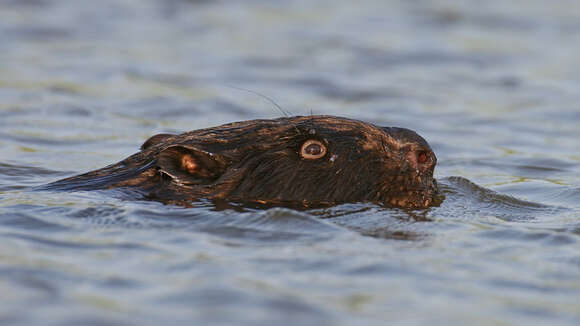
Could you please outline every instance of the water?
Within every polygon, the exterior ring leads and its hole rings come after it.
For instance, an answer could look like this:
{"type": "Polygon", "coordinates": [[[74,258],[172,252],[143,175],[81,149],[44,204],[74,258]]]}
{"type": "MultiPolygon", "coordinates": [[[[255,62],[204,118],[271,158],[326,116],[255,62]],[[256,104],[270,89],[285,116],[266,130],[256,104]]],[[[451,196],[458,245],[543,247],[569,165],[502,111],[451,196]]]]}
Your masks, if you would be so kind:
{"type": "Polygon", "coordinates": [[[0,325],[121,325],[198,324],[275,325],[450,325],[580,325],[580,56],[580,4],[575,1],[247,1],[241,2],[166,0],[76,1],[8,0],[0,1],[0,325]],[[431,143],[440,161],[435,173],[446,199],[440,207],[410,212],[367,204],[352,204],[300,212],[281,208],[265,210],[214,207],[209,203],[190,209],[120,198],[111,192],[56,193],[32,191],[32,187],[116,162],[135,152],[148,136],[163,132],[180,132],[237,120],[278,117],[281,113],[263,98],[233,87],[240,87],[263,93],[294,114],[335,114],[381,124],[415,129],[431,143]]]}

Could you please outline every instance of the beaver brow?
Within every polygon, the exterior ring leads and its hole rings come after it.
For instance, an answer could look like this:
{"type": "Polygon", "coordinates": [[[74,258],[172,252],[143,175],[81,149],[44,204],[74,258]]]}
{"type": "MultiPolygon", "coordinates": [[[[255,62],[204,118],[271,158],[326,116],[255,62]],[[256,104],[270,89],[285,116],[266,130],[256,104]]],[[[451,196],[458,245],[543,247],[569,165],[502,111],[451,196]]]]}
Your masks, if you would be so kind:
{"type": "Polygon", "coordinates": [[[297,123],[294,122],[289,120],[290,125],[294,128],[295,131],[296,129],[297,135],[297,136],[301,136],[303,134],[302,131],[298,127],[297,123]]]}
{"type": "Polygon", "coordinates": [[[395,139],[395,138],[390,135],[386,135],[382,140],[383,145],[387,144],[391,145],[391,148],[395,150],[398,150],[406,146],[407,145],[409,145],[409,143],[401,143],[395,139]]]}
{"type": "Polygon", "coordinates": [[[308,130],[309,133],[311,130],[315,130],[314,125],[314,120],[312,114],[305,120],[305,124],[308,130]]]}

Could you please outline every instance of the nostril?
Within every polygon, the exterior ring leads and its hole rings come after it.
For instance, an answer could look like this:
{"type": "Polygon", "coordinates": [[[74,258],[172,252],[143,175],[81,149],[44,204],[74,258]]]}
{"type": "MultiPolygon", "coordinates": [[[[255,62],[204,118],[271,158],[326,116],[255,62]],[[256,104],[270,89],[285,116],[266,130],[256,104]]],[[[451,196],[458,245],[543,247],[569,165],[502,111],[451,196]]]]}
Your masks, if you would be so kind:
{"type": "Polygon", "coordinates": [[[405,164],[404,166],[408,165],[408,167],[414,170],[424,172],[428,171],[433,168],[436,163],[436,158],[433,152],[429,150],[424,149],[422,150],[411,150],[406,153],[405,164]]]}
{"type": "Polygon", "coordinates": [[[423,151],[417,153],[417,162],[420,164],[424,164],[428,162],[429,160],[429,156],[427,152],[423,151]]]}

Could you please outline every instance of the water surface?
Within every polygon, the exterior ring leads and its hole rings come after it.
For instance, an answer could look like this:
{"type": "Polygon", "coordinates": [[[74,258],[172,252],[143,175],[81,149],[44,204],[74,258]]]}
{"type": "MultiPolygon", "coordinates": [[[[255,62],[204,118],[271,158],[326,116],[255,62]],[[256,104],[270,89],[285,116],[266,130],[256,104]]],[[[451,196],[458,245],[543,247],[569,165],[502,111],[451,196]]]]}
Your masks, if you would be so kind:
{"type": "Polygon", "coordinates": [[[212,324],[261,325],[452,325],[580,325],[580,3],[573,1],[294,1],[210,1],[162,0],[83,1],[8,0],[0,4],[0,323],[14,325],[171,325],[212,324]],[[282,114],[265,99],[238,87],[263,93],[294,114],[332,114],[416,130],[430,142],[439,159],[436,176],[446,197],[441,206],[414,212],[368,204],[350,204],[305,211],[285,209],[220,209],[206,202],[193,209],[123,199],[110,192],[33,192],[32,187],[113,163],[137,151],[143,141],[157,132],[181,132],[238,120],[277,117],[282,114]]]}

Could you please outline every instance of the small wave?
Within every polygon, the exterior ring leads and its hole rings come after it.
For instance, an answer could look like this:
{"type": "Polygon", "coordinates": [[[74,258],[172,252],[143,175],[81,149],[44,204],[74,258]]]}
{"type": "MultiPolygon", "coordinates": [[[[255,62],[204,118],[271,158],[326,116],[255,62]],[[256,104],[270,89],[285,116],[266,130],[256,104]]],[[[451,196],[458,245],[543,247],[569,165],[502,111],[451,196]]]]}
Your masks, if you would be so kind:
{"type": "Polygon", "coordinates": [[[497,186],[498,191],[509,193],[516,193],[532,201],[557,206],[562,206],[577,210],[580,209],[580,188],[560,182],[556,180],[534,179],[523,182],[509,183],[497,186]]]}
{"type": "Polygon", "coordinates": [[[43,168],[30,166],[14,165],[0,162],[0,175],[11,177],[18,177],[23,178],[27,176],[59,176],[65,174],[60,171],[51,170],[43,168]]]}
{"type": "Polygon", "coordinates": [[[37,217],[26,211],[34,210],[33,205],[16,205],[14,206],[10,206],[3,208],[8,212],[4,213],[0,213],[0,225],[7,227],[23,230],[42,230],[59,231],[69,229],[63,225],[37,217]]]}
{"type": "Polygon", "coordinates": [[[242,211],[231,209],[217,210],[211,202],[202,201],[189,208],[145,201],[128,201],[117,198],[111,198],[109,191],[80,191],[72,193],[43,193],[44,201],[58,204],[52,207],[38,206],[25,207],[18,210],[31,216],[36,216],[43,221],[58,216],[54,223],[83,228],[91,224],[99,228],[155,230],[172,230],[208,233],[225,240],[247,243],[275,242],[328,239],[338,233],[347,232],[343,227],[306,213],[284,208],[273,208],[265,210],[249,209],[242,211]],[[68,202],[74,202],[74,205],[66,206],[68,202]],[[107,202],[102,201],[106,196],[107,202]]]}
{"type": "Polygon", "coordinates": [[[482,230],[476,235],[483,238],[500,240],[505,241],[521,241],[528,242],[530,241],[543,246],[568,246],[578,242],[578,237],[572,232],[561,232],[544,227],[540,228],[516,227],[512,225],[508,227],[502,227],[497,225],[493,228],[488,230],[482,230]]]}
{"type": "Polygon", "coordinates": [[[18,144],[48,145],[65,146],[78,146],[91,144],[96,142],[96,140],[82,139],[74,138],[66,139],[53,139],[45,138],[37,136],[19,135],[4,133],[0,133],[0,137],[4,140],[9,140],[13,141],[18,144]]]}
{"type": "Polygon", "coordinates": [[[334,234],[347,231],[341,227],[302,212],[283,208],[273,208],[266,210],[250,210],[243,212],[232,210],[216,211],[209,207],[196,207],[195,209],[171,208],[164,206],[161,210],[141,209],[134,211],[132,215],[137,215],[141,218],[146,218],[157,223],[161,220],[170,220],[180,223],[181,227],[185,227],[192,230],[206,232],[230,240],[234,239],[255,242],[281,242],[288,241],[322,239],[332,237],[334,234]]]}
{"type": "Polygon", "coordinates": [[[463,177],[452,176],[439,180],[440,188],[446,196],[446,199],[437,213],[456,218],[476,216],[493,216],[508,221],[533,220],[543,216],[547,216],[562,212],[568,209],[563,207],[555,206],[534,202],[522,200],[509,195],[502,194],[480,186],[463,177]]]}
{"type": "Polygon", "coordinates": [[[39,184],[49,177],[55,178],[64,176],[66,173],[59,171],[51,170],[43,168],[31,166],[16,165],[0,162],[0,191],[4,192],[7,191],[12,191],[23,190],[39,184]]]}
{"type": "Polygon", "coordinates": [[[561,189],[551,194],[550,199],[576,207],[579,207],[580,199],[580,187],[566,187],[568,188],[561,189]]]}
{"type": "Polygon", "coordinates": [[[326,219],[340,226],[356,232],[361,235],[369,237],[390,240],[421,240],[429,236],[423,227],[416,227],[417,223],[433,221],[429,217],[430,209],[418,210],[408,210],[396,208],[387,208],[371,203],[357,203],[355,204],[344,204],[322,209],[311,210],[309,213],[320,218],[326,219]]]}
{"type": "Polygon", "coordinates": [[[80,238],[72,240],[66,240],[58,239],[59,237],[53,237],[50,235],[35,235],[23,233],[7,232],[0,232],[1,236],[5,238],[11,238],[23,240],[27,242],[39,244],[50,247],[71,249],[78,250],[95,250],[112,249],[135,250],[140,250],[151,251],[156,249],[144,244],[124,241],[120,241],[112,243],[105,240],[101,242],[80,238]]]}

